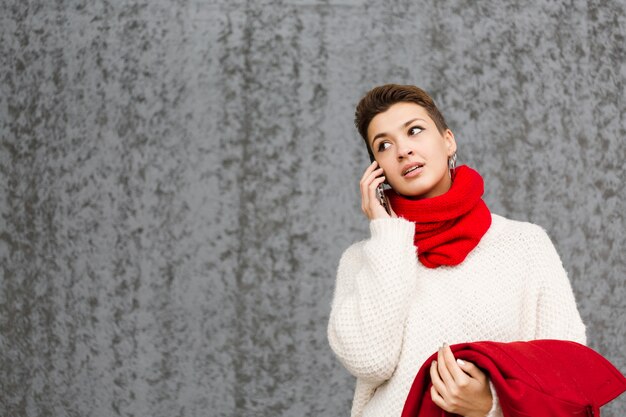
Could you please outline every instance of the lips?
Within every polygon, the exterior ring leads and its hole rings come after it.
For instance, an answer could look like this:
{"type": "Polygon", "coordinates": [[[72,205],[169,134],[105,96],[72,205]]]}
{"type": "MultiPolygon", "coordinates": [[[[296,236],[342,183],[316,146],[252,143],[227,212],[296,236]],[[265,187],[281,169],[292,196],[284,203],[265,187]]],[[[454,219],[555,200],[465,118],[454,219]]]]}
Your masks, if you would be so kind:
{"type": "Polygon", "coordinates": [[[411,177],[417,175],[421,172],[424,165],[423,163],[412,163],[404,166],[402,171],[402,175],[405,177],[411,177]]]}

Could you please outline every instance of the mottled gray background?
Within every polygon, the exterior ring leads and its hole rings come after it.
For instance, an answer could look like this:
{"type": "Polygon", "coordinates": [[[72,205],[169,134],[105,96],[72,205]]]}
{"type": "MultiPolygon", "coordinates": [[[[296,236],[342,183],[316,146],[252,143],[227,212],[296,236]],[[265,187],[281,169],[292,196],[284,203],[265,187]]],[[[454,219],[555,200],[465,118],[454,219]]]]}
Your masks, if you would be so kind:
{"type": "MultiPolygon", "coordinates": [[[[0,404],[1,416],[347,416],[354,382],[330,352],[325,334],[338,259],[348,244],[369,234],[359,207],[358,181],[369,160],[352,124],[354,106],[363,92],[386,81],[417,84],[433,94],[457,136],[460,160],[478,169],[485,176],[487,203],[495,213],[540,224],[548,230],[569,273],[592,346],[626,371],[625,143],[626,5],[621,0],[491,1],[205,1],[201,0],[35,1],[0,1],[0,404]]],[[[626,416],[625,397],[604,408],[606,417],[626,416]]]]}

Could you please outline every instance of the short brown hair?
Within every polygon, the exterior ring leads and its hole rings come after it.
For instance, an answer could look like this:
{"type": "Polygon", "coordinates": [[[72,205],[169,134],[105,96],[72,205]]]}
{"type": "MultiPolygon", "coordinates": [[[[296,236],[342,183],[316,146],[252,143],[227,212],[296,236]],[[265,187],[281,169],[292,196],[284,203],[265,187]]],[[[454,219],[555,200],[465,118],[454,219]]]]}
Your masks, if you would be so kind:
{"type": "Polygon", "coordinates": [[[373,158],[373,153],[370,147],[367,136],[367,130],[372,119],[378,114],[386,111],[393,105],[400,102],[407,102],[414,103],[424,108],[428,114],[433,120],[441,135],[448,127],[443,116],[438,109],[433,100],[425,91],[415,86],[411,85],[385,84],[374,88],[365,94],[356,107],[355,118],[355,125],[366,144],[369,153],[373,158]]]}

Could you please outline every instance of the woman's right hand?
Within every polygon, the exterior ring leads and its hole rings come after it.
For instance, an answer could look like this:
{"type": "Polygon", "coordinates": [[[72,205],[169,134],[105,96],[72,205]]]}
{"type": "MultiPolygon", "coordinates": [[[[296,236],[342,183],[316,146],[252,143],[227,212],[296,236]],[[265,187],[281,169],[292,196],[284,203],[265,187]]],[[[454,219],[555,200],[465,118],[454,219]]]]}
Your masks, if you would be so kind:
{"type": "Polygon", "coordinates": [[[371,220],[379,218],[384,218],[397,217],[390,205],[388,204],[391,214],[388,214],[384,207],[379,202],[376,195],[376,188],[385,181],[385,177],[381,176],[383,172],[382,168],[378,168],[378,164],[375,160],[365,171],[360,181],[360,187],[362,199],[362,210],[367,217],[371,220]]]}

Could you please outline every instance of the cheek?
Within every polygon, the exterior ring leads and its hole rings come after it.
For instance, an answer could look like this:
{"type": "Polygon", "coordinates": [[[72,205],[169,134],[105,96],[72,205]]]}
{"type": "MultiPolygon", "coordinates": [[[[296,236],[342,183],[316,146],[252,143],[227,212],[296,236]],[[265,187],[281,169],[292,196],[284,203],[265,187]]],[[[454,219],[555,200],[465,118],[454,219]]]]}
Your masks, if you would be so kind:
{"type": "Polygon", "coordinates": [[[431,158],[439,160],[443,160],[447,161],[448,155],[447,156],[448,150],[448,149],[444,141],[442,139],[441,141],[437,141],[437,143],[432,147],[431,158]]]}
{"type": "Polygon", "coordinates": [[[383,155],[379,155],[377,158],[378,165],[383,169],[383,171],[387,172],[387,170],[391,170],[393,168],[393,164],[394,162],[392,157],[390,157],[390,153],[386,153],[383,155]]]}

